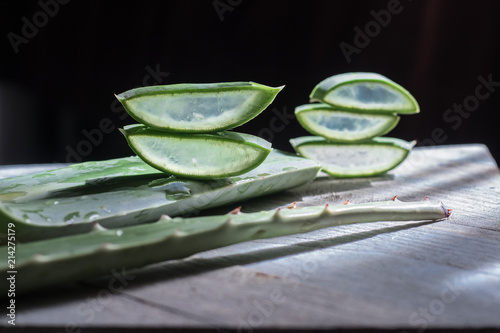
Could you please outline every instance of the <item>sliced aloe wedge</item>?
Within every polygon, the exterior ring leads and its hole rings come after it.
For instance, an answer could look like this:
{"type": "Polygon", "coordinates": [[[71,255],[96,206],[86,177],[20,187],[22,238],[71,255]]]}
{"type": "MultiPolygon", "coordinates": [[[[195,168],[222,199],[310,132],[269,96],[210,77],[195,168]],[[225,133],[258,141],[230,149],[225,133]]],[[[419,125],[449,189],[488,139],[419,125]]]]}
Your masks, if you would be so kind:
{"type": "Polygon", "coordinates": [[[365,142],[359,143],[332,143],[321,137],[315,136],[307,136],[291,139],[290,141],[293,147],[301,156],[314,160],[320,164],[323,171],[333,176],[341,178],[372,176],[384,173],[394,168],[403,162],[406,158],[415,144],[415,142],[408,142],[400,139],[387,137],[377,137],[365,142]]]}
{"type": "Polygon", "coordinates": [[[127,126],[121,131],[125,136],[131,149],[148,164],[157,169],[173,175],[190,178],[209,179],[224,178],[241,174],[253,169],[263,162],[272,149],[269,142],[253,135],[226,131],[227,132],[197,134],[177,133],[168,133],[152,129],[140,124],[127,126]]]}
{"type": "Polygon", "coordinates": [[[346,110],[355,110],[358,112],[384,112],[406,114],[414,114],[419,112],[419,106],[416,100],[408,91],[398,84],[382,75],[374,73],[355,72],[357,73],[345,73],[332,76],[322,81],[315,87],[310,95],[311,101],[317,101],[326,103],[338,108],[346,110]]]}
{"type": "Polygon", "coordinates": [[[357,113],[348,111],[338,110],[326,104],[320,103],[315,104],[308,104],[300,106],[295,109],[295,115],[300,124],[309,132],[314,135],[322,136],[331,141],[340,142],[357,142],[366,140],[374,137],[383,135],[388,133],[396,126],[399,121],[400,117],[395,114],[387,113],[357,113]]]}
{"type": "Polygon", "coordinates": [[[153,128],[170,132],[197,133],[204,133],[220,131],[234,128],[247,122],[255,117],[265,109],[274,99],[283,87],[274,88],[252,82],[233,82],[231,83],[190,84],[179,84],[144,87],[129,90],[116,96],[130,115],[139,122],[153,128]]]}

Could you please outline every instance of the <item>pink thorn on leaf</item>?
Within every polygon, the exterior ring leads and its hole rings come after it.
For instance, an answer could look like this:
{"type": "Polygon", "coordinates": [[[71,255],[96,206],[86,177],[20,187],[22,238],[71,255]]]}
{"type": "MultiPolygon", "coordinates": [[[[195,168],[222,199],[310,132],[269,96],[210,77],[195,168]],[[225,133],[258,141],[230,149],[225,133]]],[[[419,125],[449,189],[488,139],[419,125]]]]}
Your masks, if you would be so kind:
{"type": "Polygon", "coordinates": [[[241,214],[241,206],[238,207],[229,212],[228,214],[231,214],[236,215],[241,214]]]}

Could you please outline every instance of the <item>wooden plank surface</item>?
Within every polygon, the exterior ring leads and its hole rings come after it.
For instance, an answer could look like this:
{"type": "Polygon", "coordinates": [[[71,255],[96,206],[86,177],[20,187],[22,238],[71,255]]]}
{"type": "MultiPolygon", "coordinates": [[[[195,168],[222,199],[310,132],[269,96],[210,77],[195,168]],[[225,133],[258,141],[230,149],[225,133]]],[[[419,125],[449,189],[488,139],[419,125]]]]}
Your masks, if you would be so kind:
{"type": "MultiPolygon", "coordinates": [[[[98,279],[17,298],[17,327],[42,328],[55,332],[89,331],[108,328],[195,328],[224,329],[247,332],[263,329],[388,328],[402,330],[440,328],[500,328],[500,171],[486,148],[481,145],[416,148],[405,163],[385,176],[361,179],[342,180],[321,176],[310,184],[272,196],[240,203],[246,212],[275,208],[297,200],[297,205],[310,205],[344,201],[363,202],[388,199],[396,195],[402,200],[419,200],[427,196],[432,200],[443,201],[454,212],[448,220],[433,223],[411,222],[383,222],[335,227],[298,235],[248,242],[201,253],[186,259],[161,263],[134,270],[118,267],[107,276],[98,279]]],[[[205,213],[227,212],[230,206],[205,213]]],[[[0,325],[7,327],[7,318],[0,325]]]]}

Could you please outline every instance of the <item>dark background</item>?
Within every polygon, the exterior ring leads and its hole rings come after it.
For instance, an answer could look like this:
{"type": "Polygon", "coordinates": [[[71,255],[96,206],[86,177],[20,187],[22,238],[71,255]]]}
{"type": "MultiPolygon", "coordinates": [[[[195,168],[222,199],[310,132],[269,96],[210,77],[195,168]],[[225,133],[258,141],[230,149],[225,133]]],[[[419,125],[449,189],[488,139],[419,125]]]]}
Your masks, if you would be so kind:
{"type": "Polygon", "coordinates": [[[498,117],[500,102],[500,85],[469,112],[448,114],[452,119],[444,120],[447,110],[466,101],[473,103],[480,76],[500,83],[499,61],[500,57],[500,1],[430,1],[402,0],[387,24],[376,31],[373,14],[386,9],[396,1],[261,1],[257,0],[157,1],[89,1],[73,0],[64,4],[51,0],[36,1],[4,1],[0,6],[1,42],[0,85],[0,164],[7,164],[96,160],[131,155],[131,151],[116,128],[133,122],[116,103],[113,94],[143,85],[204,82],[251,81],[273,86],[287,85],[270,107],[255,119],[237,130],[264,136],[273,141],[273,147],[292,151],[287,139],[307,134],[291,116],[295,107],[308,101],[308,94],[318,82],[333,74],[355,71],[368,71],[381,73],[407,88],[420,104],[421,114],[403,117],[398,126],[388,135],[408,140],[419,139],[419,145],[473,143],[485,143],[496,159],[500,161],[498,117]],[[373,30],[358,52],[351,54],[349,63],[339,46],[343,42],[355,46],[356,27],[364,31],[371,21],[373,30]],[[281,125],[269,136],[270,123],[281,125]],[[26,24],[39,24],[30,31],[26,24]]]}

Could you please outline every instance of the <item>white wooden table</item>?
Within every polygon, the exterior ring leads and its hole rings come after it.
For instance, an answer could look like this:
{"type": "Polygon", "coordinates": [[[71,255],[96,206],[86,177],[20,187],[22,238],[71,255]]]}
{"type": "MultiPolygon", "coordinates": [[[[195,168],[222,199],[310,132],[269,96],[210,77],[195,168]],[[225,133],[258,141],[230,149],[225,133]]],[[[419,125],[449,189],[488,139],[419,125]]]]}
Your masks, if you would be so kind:
{"type": "MultiPolygon", "coordinates": [[[[415,149],[407,162],[383,177],[344,180],[320,177],[308,185],[278,194],[241,203],[244,211],[270,209],[295,201],[300,205],[323,204],[327,202],[362,202],[391,199],[396,194],[400,200],[419,200],[427,196],[432,200],[442,201],[454,211],[448,220],[433,223],[411,222],[383,222],[335,227],[298,235],[248,242],[201,253],[183,260],[166,262],[134,270],[117,267],[114,274],[92,281],[66,286],[17,299],[17,328],[25,327],[25,332],[35,328],[48,332],[91,332],[154,329],[171,330],[205,328],[211,330],[248,332],[272,329],[315,330],[341,328],[376,328],[406,331],[431,330],[437,328],[500,328],[500,171],[486,148],[481,145],[464,145],[415,149]]],[[[0,174],[27,172],[30,168],[18,166],[14,168],[1,168],[0,174]]],[[[0,330],[9,326],[4,315],[0,330]]],[[[235,207],[223,207],[223,212],[235,207]]]]}

